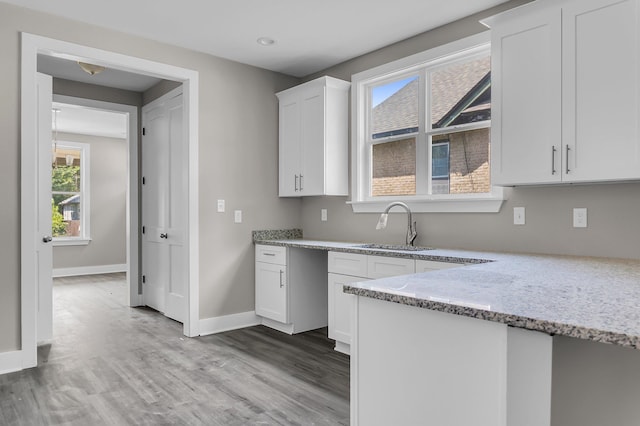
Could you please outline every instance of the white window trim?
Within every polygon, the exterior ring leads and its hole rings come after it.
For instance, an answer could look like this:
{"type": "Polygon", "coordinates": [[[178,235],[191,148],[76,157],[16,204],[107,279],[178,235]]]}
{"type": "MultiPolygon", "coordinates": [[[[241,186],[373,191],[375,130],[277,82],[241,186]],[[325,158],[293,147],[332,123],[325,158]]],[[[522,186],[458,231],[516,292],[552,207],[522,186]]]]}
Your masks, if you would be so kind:
{"type": "Polygon", "coordinates": [[[81,208],[81,235],[77,237],[53,237],[52,242],[54,246],[78,246],[87,245],[91,242],[90,233],[90,179],[90,145],[86,143],[67,141],[57,141],[56,144],[59,147],[71,148],[80,150],[80,171],[81,175],[80,180],[81,208]]]}
{"type": "Polygon", "coordinates": [[[351,159],[351,201],[348,201],[355,213],[380,213],[392,201],[404,201],[415,212],[468,212],[491,213],[499,212],[505,198],[502,187],[492,186],[491,193],[479,194],[462,194],[368,197],[370,181],[366,176],[370,168],[364,162],[368,159],[366,138],[367,104],[367,92],[366,87],[375,82],[388,79],[393,75],[404,75],[428,63],[435,64],[440,59],[449,61],[451,55],[458,53],[466,54],[485,49],[490,40],[490,31],[485,32],[450,43],[352,75],[351,98],[352,134],[351,159]]]}

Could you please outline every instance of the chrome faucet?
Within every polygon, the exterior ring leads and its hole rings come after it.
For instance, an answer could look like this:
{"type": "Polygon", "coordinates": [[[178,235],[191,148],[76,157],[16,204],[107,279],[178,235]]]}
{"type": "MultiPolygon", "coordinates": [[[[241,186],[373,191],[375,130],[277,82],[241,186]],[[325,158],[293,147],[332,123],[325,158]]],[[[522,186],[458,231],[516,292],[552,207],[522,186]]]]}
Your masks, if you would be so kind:
{"type": "Polygon", "coordinates": [[[388,214],[391,208],[395,206],[399,206],[405,209],[408,215],[408,224],[406,238],[406,245],[412,246],[417,236],[416,226],[416,222],[412,220],[412,213],[409,207],[405,203],[401,202],[392,202],[386,207],[384,211],[381,215],[377,224],[376,229],[378,230],[386,228],[388,218],[388,214]]]}

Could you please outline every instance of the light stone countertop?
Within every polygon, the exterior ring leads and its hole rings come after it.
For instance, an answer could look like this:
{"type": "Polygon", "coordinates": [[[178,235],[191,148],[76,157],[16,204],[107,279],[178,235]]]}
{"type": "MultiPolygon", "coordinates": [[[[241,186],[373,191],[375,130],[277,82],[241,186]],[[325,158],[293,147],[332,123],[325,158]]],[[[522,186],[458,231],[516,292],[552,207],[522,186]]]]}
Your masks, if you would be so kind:
{"type": "Polygon", "coordinates": [[[640,260],[541,255],[495,253],[438,249],[412,252],[361,248],[364,243],[333,242],[293,239],[289,240],[260,240],[255,243],[282,246],[461,263],[467,264],[462,267],[361,282],[345,286],[346,293],[417,307],[503,323],[511,326],[640,349],[640,260]]]}

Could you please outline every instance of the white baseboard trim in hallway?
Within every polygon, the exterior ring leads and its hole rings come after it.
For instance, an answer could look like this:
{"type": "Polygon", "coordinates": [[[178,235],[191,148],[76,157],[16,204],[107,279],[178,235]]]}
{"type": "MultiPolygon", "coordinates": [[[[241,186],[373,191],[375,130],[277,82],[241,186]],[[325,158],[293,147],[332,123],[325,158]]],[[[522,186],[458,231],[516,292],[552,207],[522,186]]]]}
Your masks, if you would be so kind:
{"type": "Polygon", "coordinates": [[[109,273],[126,272],[127,268],[127,264],[114,264],[110,265],[102,265],[81,267],[61,268],[53,268],[53,278],[62,277],[89,275],[104,274],[109,273]]]}
{"type": "Polygon", "coordinates": [[[12,351],[0,353],[0,375],[17,371],[22,370],[22,355],[21,351],[12,351]]]}
{"type": "Polygon", "coordinates": [[[249,327],[261,324],[261,320],[255,313],[255,311],[249,311],[241,313],[217,317],[208,318],[200,320],[199,325],[200,335],[202,336],[212,334],[243,328],[249,327]]]}

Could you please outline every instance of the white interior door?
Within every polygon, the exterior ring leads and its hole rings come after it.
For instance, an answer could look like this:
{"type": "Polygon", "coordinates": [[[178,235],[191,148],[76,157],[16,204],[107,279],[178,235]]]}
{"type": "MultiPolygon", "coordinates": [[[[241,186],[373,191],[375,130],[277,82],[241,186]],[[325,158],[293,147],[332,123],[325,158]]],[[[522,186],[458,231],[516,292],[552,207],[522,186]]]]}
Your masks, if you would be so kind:
{"type": "Polygon", "coordinates": [[[37,73],[37,82],[38,127],[37,136],[38,145],[37,154],[38,158],[37,179],[37,194],[35,194],[37,206],[36,222],[37,232],[36,253],[37,261],[36,274],[38,307],[37,312],[37,344],[46,343],[52,340],[52,324],[53,320],[52,299],[52,242],[51,190],[52,144],[52,77],[45,74],[37,73]]]}
{"type": "Polygon", "coordinates": [[[183,115],[182,93],[173,91],[143,108],[142,169],[143,182],[142,189],[142,223],[143,229],[142,244],[143,298],[145,304],[180,322],[184,322],[187,314],[186,293],[187,278],[186,249],[184,245],[185,223],[186,219],[184,215],[187,184],[184,174],[183,115]]]}

